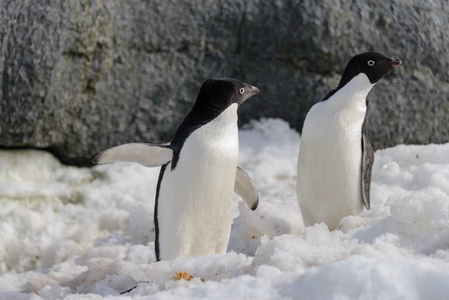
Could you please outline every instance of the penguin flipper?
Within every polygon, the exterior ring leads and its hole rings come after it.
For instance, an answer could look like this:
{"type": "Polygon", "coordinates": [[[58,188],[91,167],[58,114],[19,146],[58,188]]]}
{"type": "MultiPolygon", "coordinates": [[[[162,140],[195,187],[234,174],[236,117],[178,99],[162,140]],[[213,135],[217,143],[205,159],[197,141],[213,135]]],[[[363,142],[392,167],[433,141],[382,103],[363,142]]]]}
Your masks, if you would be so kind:
{"type": "MultiPolygon", "coordinates": [[[[368,211],[370,208],[370,190],[372,170],[373,165],[374,161],[374,154],[372,146],[369,137],[368,130],[368,126],[364,124],[362,132],[362,183],[361,181],[362,189],[362,197],[364,205],[368,211]]],[[[365,119],[365,123],[367,123],[365,119]]]]}
{"type": "Polygon", "coordinates": [[[238,194],[243,200],[251,210],[255,210],[257,207],[259,202],[259,198],[258,193],[254,184],[251,179],[246,172],[239,167],[237,167],[235,185],[234,192],[238,194]]]}
{"type": "Polygon", "coordinates": [[[160,166],[167,163],[172,159],[173,153],[172,149],[170,149],[168,145],[160,145],[144,143],[129,143],[110,148],[101,152],[94,157],[92,161],[93,164],[101,164],[115,162],[135,162],[147,167],[153,167],[160,166]]]}

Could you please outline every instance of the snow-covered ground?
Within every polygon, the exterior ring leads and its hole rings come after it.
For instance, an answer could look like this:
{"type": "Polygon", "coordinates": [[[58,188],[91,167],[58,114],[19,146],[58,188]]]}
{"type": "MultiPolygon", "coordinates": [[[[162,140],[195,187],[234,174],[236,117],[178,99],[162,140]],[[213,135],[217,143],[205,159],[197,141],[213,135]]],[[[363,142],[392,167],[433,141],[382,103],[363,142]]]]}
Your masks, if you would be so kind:
{"type": "Polygon", "coordinates": [[[283,121],[270,119],[255,123],[240,132],[240,164],[249,174],[259,189],[260,205],[253,213],[235,196],[234,219],[228,254],[212,255],[155,263],[153,212],[155,189],[159,168],[146,168],[136,164],[112,164],[86,168],[65,167],[48,153],[40,151],[0,151],[0,299],[189,299],[449,299],[449,145],[400,146],[375,152],[372,189],[372,209],[361,214],[343,219],[339,230],[329,232],[325,225],[320,224],[304,229],[295,195],[297,154],[299,147],[299,135],[283,121]],[[180,270],[194,276],[190,281],[173,279],[180,270]],[[126,295],[118,294],[138,283],[138,287],[126,295]]]}

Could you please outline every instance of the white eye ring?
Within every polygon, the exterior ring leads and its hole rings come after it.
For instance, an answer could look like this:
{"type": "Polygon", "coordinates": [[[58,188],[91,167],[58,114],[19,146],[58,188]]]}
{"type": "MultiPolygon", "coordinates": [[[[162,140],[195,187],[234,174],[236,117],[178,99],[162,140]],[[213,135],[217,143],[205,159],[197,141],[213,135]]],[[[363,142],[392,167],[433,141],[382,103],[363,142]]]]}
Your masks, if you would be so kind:
{"type": "Polygon", "coordinates": [[[239,90],[240,94],[243,94],[245,90],[243,87],[239,90]]]}
{"type": "Polygon", "coordinates": [[[371,60],[370,60],[366,63],[370,66],[373,66],[375,63],[375,61],[371,60]]]}

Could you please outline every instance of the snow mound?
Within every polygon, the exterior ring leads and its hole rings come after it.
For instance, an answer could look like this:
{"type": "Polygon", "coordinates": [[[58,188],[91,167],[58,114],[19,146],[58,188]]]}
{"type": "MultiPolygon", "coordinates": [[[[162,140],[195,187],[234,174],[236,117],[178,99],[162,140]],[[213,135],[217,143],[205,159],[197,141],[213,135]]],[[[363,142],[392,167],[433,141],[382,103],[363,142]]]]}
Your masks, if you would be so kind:
{"type": "Polygon", "coordinates": [[[371,196],[373,209],[342,219],[338,230],[331,231],[322,223],[304,229],[296,197],[296,163],[299,146],[299,135],[281,120],[267,119],[252,123],[240,131],[240,165],[251,176],[259,191],[260,203],[256,211],[251,211],[236,195],[233,210],[233,223],[228,253],[156,262],[154,250],[154,231],[153,218],[155,189],[159,170],[128,163],[121,163],[84,168],[64,166],[48,152],[34,150],[22,151],[0,150],[0,299],[71,299],[296,299],[445,299],[449,293],[449,163],[449,145],[401,146],[376,151],[371,196]],[[130,293],[119,294],[136,286],[130,293]]]}

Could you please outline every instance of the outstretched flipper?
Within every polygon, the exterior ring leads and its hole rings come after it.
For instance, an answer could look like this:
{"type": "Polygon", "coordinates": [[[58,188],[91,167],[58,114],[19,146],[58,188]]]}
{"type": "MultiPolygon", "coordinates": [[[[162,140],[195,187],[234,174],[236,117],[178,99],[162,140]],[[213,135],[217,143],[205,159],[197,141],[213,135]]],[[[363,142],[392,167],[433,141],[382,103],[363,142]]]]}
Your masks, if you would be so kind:
{"type": "Polygon", "coordinates": [[[93,164],[99,164],[115,162],[135,162],[147,167],[156,167],[165,164],[171,160],[174,152],[169,147],[169,146],[144,143],[129,143],[104,150],[95,156],[92,161],[93,164]]]}
{"type": "Polygon", "coordinates": [[[370,208],[370,190],[372,170],[373,165],[374,161],[374,154],[372,146],[370,141],[368,129],[368,113],[367,113],[363,124],[362,133],[362,183],[361,181],[362,189],[362,196],[363,202],[367,210],[371,209],[370,208]]]}
{"type": "Polygon", "coordinates": [[[235,185],[234,191],[239,195],[251,210],[255,210],[257,208],[259,200],[258,194],[256,188],[248,174],[239,167],[237,167],[235,185]]]}

